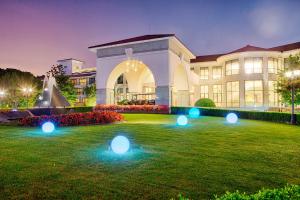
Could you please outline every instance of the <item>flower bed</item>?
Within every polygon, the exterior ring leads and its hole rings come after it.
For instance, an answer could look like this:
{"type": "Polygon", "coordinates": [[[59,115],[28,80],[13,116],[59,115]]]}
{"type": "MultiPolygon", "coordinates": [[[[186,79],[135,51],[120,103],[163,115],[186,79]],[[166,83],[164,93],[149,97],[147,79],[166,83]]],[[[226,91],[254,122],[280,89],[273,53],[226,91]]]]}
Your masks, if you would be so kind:
{"type": "Polygon", "coordinates": [[[45,122],[49,121],[53,122],[56,126],[73,126],[80,125],[101,124],[106,124],[124,120],[123,119],[123,116],[120,114],[116,112],[110,111],[102,111],[98,112],[76,113],[67,114],[55,115],[46,116],[46,115],[30,117],[26,117],[20,120],[19,124],[23,126],[40,126],[45,122]]]}
{"type": "Polygon", "coordinates": [[[113,111],[123,113],[153,113],[168,114],[169,112],[169,107],[166,105],[110,105],[98,104],[100,105],[96,105],[94,109],[96,111],[113,111]]]}

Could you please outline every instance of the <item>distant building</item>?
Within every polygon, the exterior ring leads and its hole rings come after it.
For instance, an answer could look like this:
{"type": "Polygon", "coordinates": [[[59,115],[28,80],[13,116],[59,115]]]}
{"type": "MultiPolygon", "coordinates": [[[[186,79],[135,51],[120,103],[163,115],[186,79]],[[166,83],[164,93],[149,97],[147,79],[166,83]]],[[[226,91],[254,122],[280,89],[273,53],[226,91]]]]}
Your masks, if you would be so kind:
{"type": "Polygon", "coordinates": [[[67,59],[59,60],[56,63],[65,67],[65,74],[69,76],[77,91],[77,100],[76,105],[84,105],[86,100],[86,96],[84,93],[84,88],[93,84],[95,84],[96,70],[96,68],[87,68],[83,67],[84,63],[84,61],[79,60],[71,58],[67,59]]]}
{"type": "MultiPolygon", "coordinates": [[[[266,109],[280,106],[280,98],[276,91],[277,74],[282,70],[289,55],[293,55],[300,52],[300,42],[269,48],[264,48],[248,45],[239,49],[226,53],[221,54],[196,56],[173,34],[159,34],[157,35],[146,35],[112,42],[89,47],[89,50],[95,53],[97,57],[97,73],[96,77],[97,99],[97,104],[115,104],[125,99],[136,102],[162,104],[172,106],[193,106],[195,102],[200,98],[211,98],[219,107],[261,109],[266,109]]],[[[93,71],[93,78],[96,72],[93,71]]]]}

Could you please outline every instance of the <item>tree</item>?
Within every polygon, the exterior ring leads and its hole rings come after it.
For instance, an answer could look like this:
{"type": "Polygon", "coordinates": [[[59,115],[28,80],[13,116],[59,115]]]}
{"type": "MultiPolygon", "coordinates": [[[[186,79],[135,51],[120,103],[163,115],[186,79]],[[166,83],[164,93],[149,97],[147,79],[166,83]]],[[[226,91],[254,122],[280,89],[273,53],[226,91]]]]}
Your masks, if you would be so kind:
{"type": "Polygon", "coordinates": [[[0,90],[6,92],[0,100],[3,107],[11,108],[11,107],[15,108],[20,107],[28,107],[26,106],[32,107],[37,100],[38,96],[42,89],[42,82],[39,78],[34,76],[31,72],[25,72],[15,69],[8,68],[6,69],[0,69],[0,90]],[[25,88],[30,89],[30,92],[26,93],[22,90],[25,88]]]}
{"type": "Polygon", "coordinates": [[[65,75],[65,71],[63,66],[61,65],[54,65],[50,68],[52,69],[47,73],[48,78],[50,75],[51,74],[55,79],[57,84],[57,88],[61,91],[62,95],[66,98],[68,102],[73,106],[77,99],[77,93],[73,83],[71,81],[69,77],[65,75]]]}
{"type": "Polygon", "coordinates": [[[86,103],[87,106],[95,106],[96,104],[96,86],[97,85],[93,84],[89,86],[87,86],[84,88],[84,92],[87,98],[86,103]]]}
{"type": "Polygon", "coordinates": [[[282,101],[282,102],[286,104],[291,105],[292,101],[292,97],[291,92],[293,86],[295,89],[295,103],[296,105],[300,105],[300,76],[296,77],[292,79],[286,76],[286,73],[292,71],[296,70],[300,70],[300,54],[295,54],[297,55],[290,55],[287,60],[285,68],[285,70],[280,73],[278,77],[277,88],[277,92],[281,95],[282,101]]]}

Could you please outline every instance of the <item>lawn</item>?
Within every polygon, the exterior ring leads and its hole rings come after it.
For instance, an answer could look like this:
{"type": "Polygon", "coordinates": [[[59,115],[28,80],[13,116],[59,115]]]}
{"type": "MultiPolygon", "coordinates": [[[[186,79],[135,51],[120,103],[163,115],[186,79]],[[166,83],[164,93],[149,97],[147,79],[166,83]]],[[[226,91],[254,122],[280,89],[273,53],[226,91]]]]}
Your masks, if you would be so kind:
{"type": "Polygon", "coordinates": [[[205,199],[212,198],[214,194],[220,195],[228,191],[238,190],[248,192],[254,192],[263,187],[271,188],[283,186],[287,183],[300,184],[300,127],[252,120],[241,120],[238,124],[232,125],[226,124],[223,118],[215,117],[203,117],[192,120],[187,127],[179,127],[175,125],[176,116],[168,115],[157,115],[127,114],[124,122],[119,124],[60,128],[51,135],[45,135],[37,128],[28,128],[4,126],[0,126],[0,200],[9,198],[16,199],[169,199],[181,193],[194,199],[205,199]],[[125,135],[131,140],[132,150],[123,156],[116,156],[108,150],[109,141],[117,134],[125,135]]]}

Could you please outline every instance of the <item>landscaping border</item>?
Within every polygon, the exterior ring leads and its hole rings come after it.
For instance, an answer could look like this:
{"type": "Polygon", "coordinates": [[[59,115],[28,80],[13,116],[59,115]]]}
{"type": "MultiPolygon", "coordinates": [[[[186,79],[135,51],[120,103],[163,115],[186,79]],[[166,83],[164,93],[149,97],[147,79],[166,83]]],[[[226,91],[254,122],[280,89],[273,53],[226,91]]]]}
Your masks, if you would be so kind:
{"type": "MultiPolygon", "coordinates": [[[[290,123],[291,118],[291,114],[290,113],[280,112],[275,112],[255,111],[250,111],[242,110],[228,109],[210,108],[206,108],[200,107],[199,108],[201,115],[206,116],[214,116],[225,117],[228,113],[233,112],[238,115],[239,118],[245,119],[249,119],[267,121],[282,123],[290,123]]],[[[171,107],[171,114],[181,114],[188,115],[189,111],[192,107],[171,107]]],[[[297,125],[300,125],[300,114],[297,114],[297,125]]]]}

